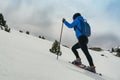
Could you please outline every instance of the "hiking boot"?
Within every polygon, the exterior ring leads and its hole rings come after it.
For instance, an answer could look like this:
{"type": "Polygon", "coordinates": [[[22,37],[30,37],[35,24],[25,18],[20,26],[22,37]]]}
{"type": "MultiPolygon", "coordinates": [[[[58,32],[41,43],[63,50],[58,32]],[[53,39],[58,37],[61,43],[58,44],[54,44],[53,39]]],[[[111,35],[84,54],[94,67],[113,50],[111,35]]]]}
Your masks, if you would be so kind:
{"type": "Polygon", "coordinates": [[[88,66],[84,69],[89,71],[95,73],[96,73],[95,66],[88,66]]]}
{"type": "Polygon", "coordinates": [[[80,61],[74,60],[72,63],[72,64],[77,65],[81,65],[83,63],[80,61]]]}

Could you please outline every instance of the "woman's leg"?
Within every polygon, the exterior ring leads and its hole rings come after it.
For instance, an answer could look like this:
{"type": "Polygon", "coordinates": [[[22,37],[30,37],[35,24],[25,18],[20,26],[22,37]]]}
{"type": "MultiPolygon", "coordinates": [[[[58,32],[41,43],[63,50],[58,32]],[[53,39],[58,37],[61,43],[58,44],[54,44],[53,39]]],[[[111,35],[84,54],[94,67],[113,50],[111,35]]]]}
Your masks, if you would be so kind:
{"type": "Polygon", "coordinates": [[[76,60],[80,60],[80,59],[77,49],[81,48],[80,47],[79,41],[78,43],[77,43],[72,47],[72,51],[76,57],[76,60]]]}
{"type": "Polygon", "coordinates": [[[84,36],[83,36],[79,38],[79,42],[82,50],[86,57],[88,61],[90,66],[94,66],[92,58],[88,50],[87,44],[88,42],[88,38],[84,36]]]}

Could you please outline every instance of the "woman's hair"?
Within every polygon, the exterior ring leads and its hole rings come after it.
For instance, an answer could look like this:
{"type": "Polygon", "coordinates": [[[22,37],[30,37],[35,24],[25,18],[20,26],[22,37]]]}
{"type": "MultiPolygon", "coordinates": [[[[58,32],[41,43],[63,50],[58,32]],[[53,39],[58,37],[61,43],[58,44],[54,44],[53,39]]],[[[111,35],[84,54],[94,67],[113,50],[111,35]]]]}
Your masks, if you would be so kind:
{"type": "Polygon", "coordinates": [[[75,13],[73,16],[73,20],[75,20],[78,16],[82,16],[81,15],[80,13],[75,13]]]}

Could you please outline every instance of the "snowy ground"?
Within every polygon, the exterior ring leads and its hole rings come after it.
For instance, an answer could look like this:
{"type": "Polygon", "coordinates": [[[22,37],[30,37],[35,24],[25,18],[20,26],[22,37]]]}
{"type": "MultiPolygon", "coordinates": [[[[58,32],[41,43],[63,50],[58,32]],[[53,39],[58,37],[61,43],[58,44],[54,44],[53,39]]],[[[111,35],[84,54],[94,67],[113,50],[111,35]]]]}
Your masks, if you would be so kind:
{"type": "MultiPolygon", "coordinates": [[[[119,72],[120,64],[120,58],[114,56],[110,53],[106,51],[98,52],[90,50],[89,50],[93,58],[94,62],[95,63],[97,72],[101,73],[104,75],[102,77],[94,74],[92,73],[78,68],[73,65],[72,65],[67,62],[74,60],[75,57],[74,56],[70,49],[66,48],[61,46],[63,55],[58,58],[60,59],[57,60],[55,55],[49,52],[49,50],[51,47],[53,42],[52,42],[45,40],[39,39],[39,38],[24,34],[25,33],[20,33],[16,31],[13,30],[11,33],[3,32],[5,31],[0,30],[0,38],[1,36],[0,45],[0,80],[120,80],[120,70],[119,72]],[[101,56],[101,54],[103,54],[106,56],[101,56]]],[[[82,50],[79,50],[80,56],[81,54],[82,62],[87,65],[88,65],[88,63],[85,57],[81,51],[82,50]]]]}

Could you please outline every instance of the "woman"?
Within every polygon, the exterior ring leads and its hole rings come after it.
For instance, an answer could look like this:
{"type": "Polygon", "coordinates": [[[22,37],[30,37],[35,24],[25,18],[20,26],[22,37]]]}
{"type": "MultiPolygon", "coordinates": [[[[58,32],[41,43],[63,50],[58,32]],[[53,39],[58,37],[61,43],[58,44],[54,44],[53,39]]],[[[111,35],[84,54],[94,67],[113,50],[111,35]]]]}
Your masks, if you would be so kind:
{"type": "Polygon", "coordinates": [[[92,58],[88,50],[87,43],[88,45],[88,37],[82,34],[84,33],[80,32],[82,31],[82,27],[80,22],[81,20],[84,21],[84,20],[80,13],[75,13],[73,16],[73,22],[71,23],[67,22],[63,17],[63,20],[62,20],[65,25],[69,28],[74,28],[75,34],[76,32],[76,36],[78,40],[78,41],[72,48],[72,52],[75,54],[76,60],[73,61],[72,64],[79,65],[81,65],[82,64],[81,59],[78,53],[77,49],[81,48],[87,59],[89,63],[90,67],[86,67],[86,69],[90,71],[95,73],[96,71],[95,70],[95,66],[94,66],[92,58]]]}

